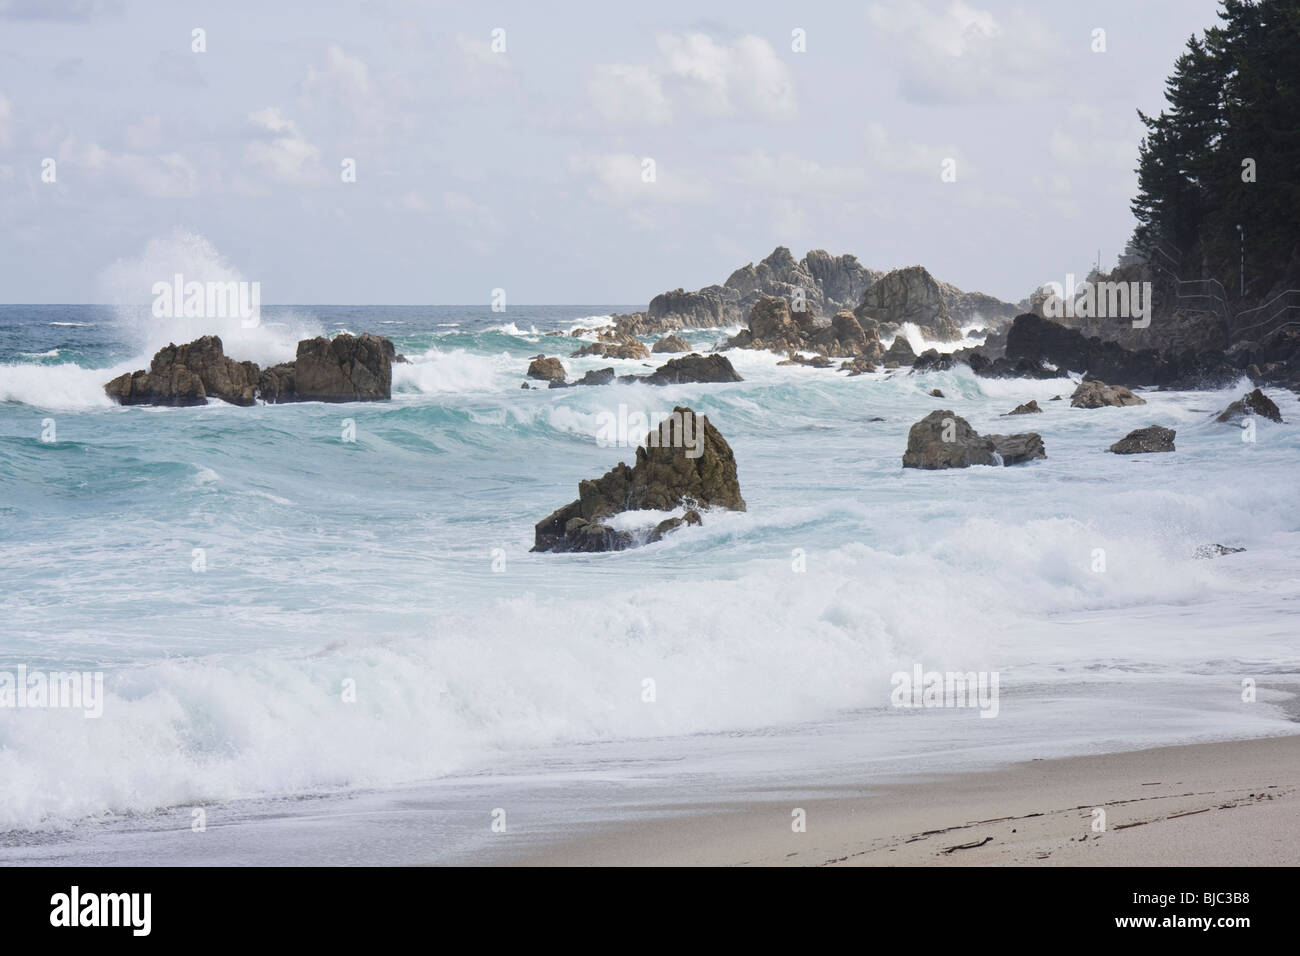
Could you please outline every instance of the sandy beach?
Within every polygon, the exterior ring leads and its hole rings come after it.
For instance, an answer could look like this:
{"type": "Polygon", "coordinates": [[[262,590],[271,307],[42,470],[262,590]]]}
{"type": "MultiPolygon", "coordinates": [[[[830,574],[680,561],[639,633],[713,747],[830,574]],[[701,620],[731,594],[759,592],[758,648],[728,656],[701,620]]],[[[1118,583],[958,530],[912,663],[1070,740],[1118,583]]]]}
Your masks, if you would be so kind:
{"type": "Polygon", "coordinates": [[[810,791],[807,799],[697,805],[689,810],[573,837],[508,861],[520,865],[1078,866],[1279,866],[1300,864],[1300,735],[1274,738],[1209,743],[1015,764],[1004,769],[852,790],[810,791]],[[806,832],[793,832],[794,809],[806,811],[806,832]],[[1105,831],[1094,830],[1094,807],[1105,811],[1105,831]]]}

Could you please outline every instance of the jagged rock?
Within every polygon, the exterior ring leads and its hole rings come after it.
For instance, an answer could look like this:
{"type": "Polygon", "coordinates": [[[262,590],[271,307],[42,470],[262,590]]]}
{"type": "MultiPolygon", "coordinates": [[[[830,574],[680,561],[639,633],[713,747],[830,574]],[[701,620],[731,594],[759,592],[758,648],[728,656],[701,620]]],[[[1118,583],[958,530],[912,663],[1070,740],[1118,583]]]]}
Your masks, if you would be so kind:
{"type": "Polygon", "coordinates": [[[613,367],[588,371],[582,378],[577,380],[574,384],[579,385],[603,385],[612,383],[615,378],[615,372],[613,367]]]}
{"type": "Polygon", "coordinates": [[[1226,546],[1221,544],[1216,543],[1208,545],[1202,545],[1197,548],[1193,557],[1205,559],[1230,554],[1246,552],[1246,548],[1226,546]]]}
{"type": "Polygon", "coordinates": [[[1063,371],[1086,372],[1089,378],[1124,383],[1129,386],[1156,385],[1169,388],[1222,387],[1236,381],[1240,374],[1220,352],[1161,353],[1154,349],[1129,351],[1115,342],[1085,336],[1077,330],[1027,312],[1016,317],[1007,333],[1006,356],[1010,361],[1021,360],[1034,367],[1050,364],[1063,371]]]}
{"type": "Polygon", "coordinates": [[[899,366],[906,365],[911,366],[916,358],[916,354],[906,336],[899,334],[894,339],[890,346],[883,354],[883,362],[896,362],[899,366]]]}
{"type": "Polygon", "coordinates": [[[810,312],[792,312],[787,301],[781,297],[764,296],[755,303],[749,315],[747,328],[727,341],[726,348],[768,349],[778,353],[785,352],[792,356],[800,350],[814,351],[826,358],[864,358],[872,362],[879,360],[883,351],[874,323],[868,322],[866,327],[849,311],[840,312],[828,323],[819,320],[810,312]]]}
{"type": "Polygon", "coordinates": [[[1238,422],[1250,415],[1257,415],[1279,423],[1283,420],[1277,405],[1258,388],[1233,402],[1216,418],[1216,422],[1238,422]]]}
{"type": "Polygon", "coordinates": [[[685,353],[691,351],[691,347],[685,340],[678,336],[670,334],[655,343],[651,350],[654,353],[685,353]]]}
{"type": "Polygon", "coordinates": [[[692,352],[690,355],[670,360],[643,379],[647,384],[660,385],[702,382],[739,382],[743,380],[736,372],[730,361],[724,356],[716,353],[705,356],[692,352]]]}
{"type": "Polygon", "coordinates": [[[854,314],[860,318],[868,317],[878,321],[900,324],[911,322],[918,326],[925,337],[938,341],[955,341],[961,339],[961,333],[952,319],[944,294],[936,280],[920,265],[892,271],[868,286],[854,314]]]}
{"type": "Polygon", "coordinates": [[[119,403],[129,405],[144,404],[174,406],[204,405],[207,397],[215,397],[235,405],[250,406],[254,404],[260,371],[254,362],[238,362],[225,356],[221,339],[214,335],[207,335],[183,345],[170,344],[156,353],[147,372],[142,370],[120,376],[105,385],[106,394],[119,403]]]}
{"type": "Polygon", "coordinates": [[[259,377],[258,394],[267,404],[276,404],[294,401],[295,390],[295,362],[286,362],[263,369],[259,377]]]}
{"type": "Polygon", "coordinates": [[[1118,454],[1133,454],[1163,452],[1174,452],[1175,430],[1159,426],[1150,426],[1146,428],[1134,430],[1122,439],[1111,445],[1108,451],[1118,454]]]}
{"type": "Polygon", "coordinates": [[[912,426],[909,432],[907,449],[903,456],[903,467],[930,469],[960,468],[978,465],[1015,464],[1038,458],[1047,458],[1041,436],[1033,432],[1007,436],[998,435],[980,436],[963,418],[948,410],[935,410],[912,426]]]}
{"type": "Polygon", "coordinates": [[[1059,401],[1063,400],[1062,396],[1060,395],[1056,395],[1049,401],[1059,401]]]}
{"type": "Polygon", "coordinates": [[[1145,400],[1135,395],[1125,386],[1112,386],[1100,381],[1084,381],[1078,386],[1071,396],[1071,407],[1092,409],[1107,406],[1132,406],[1146,404],[1145,400]]]}
{"type": "Polygon", "coordinates": [[[634,338],[617,342],[599,341],[588,344],[571,353],[571,357],[595,356],[616,359],[641,359],[650,357],[650,353],[644,344],[634,338]]]}
{"type": "Polygon", "coordinates": [[[951,369],[958,363],[951,353],[941,353],[936,349],[932,348],[924,351],[913,360],[912,367],[912,372],[942,371],[951,369]]]}
{"type": "Polygon", "coordinates": [[[937,388],[933,388],[929,394],[931,397],[942,398],[946,397],[942,391],[937,388]]]}
{"type": "Polygon", "coordinates": [[[549,382],[562,382],[566,381],[567,373],[559,358],[539,355],[532,359],[527,371],[527,377],[549,382]]]}
{"type": "Polygon", "coordinates": [[[850,377],[875,371],[876,367],[869,359],[859,357],[842,363],[840,367],[842,371],[847,370],[850,377]]]}
{"type": "Polygon", "coordinates": [[[741,295],[733,289],[715,285],[703,288],[695,292],[688,292],[680,288],[655,296],[649,303],[644,324],[655,330],[649,334],[673,330],[665,323],[677,323],[671,328],[705,328],[738,324],[743,311],[740,302],[741,295]]]}
{"type": "Polygon", "coordinates": [[[680,517],[673,517],[660,522],[650,534],[647,543],[653,543],[659,541],[669,533],[683,526],[696,525],[703,525],[702,517],[696,509],[689,509],[680,517]]]}
{"type": "Polygon", "coordinates": [[[299,342],[294,367],[294,401],[345,402],[387,400],[391,398],[391,365],[396,352],[391,340],[368,333],[355,337],[344,332],[331,340],[323,336],[299,342]]]}
{"type": "Polygon", "coordinates": [[[686,502],[689,510],[715,507],[741,511],[747,508],[740,493],[734,452],[706,416],[696,414],[692,409],[680,406],[647,434],[645,445],[637,448],[634,467],[621,462],[599,479],[580,481],[578,498],[536,524],[534,551],[596,551],[621,550],[639,542],[631,532],[613,530],[601,521],[623,512],[641,510],[671,511],[686,502]]]}
{"type": "Polygon", "coordinates": [[[1019,405],[1011,411],[1005,414],[1008,416],[1013,415],[1018,415],[1034,413],[1041,413],[1042,409],[1038,405],[1037,400],[1032,400],[1027,403],[1019,405]]]}

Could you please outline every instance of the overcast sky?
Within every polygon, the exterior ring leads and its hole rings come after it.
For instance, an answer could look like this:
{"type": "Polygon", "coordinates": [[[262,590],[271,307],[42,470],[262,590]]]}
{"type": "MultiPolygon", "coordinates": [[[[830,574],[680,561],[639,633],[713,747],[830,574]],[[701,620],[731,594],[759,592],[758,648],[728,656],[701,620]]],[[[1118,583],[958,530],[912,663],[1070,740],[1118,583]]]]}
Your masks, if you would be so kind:
{"type": "Polygon", "coordinates": [[[243,278],[261,281],[263,301],[289,303],[485,303],[502,287],[511,303],[644,303],[660,290],[711,284],[779,246],[855,253],[871,269],[923,264],[940,279],[1016,302],[1040,283],[1113,262],[1134,226],[1129,208],[1141,129],[1134,110],[1158,111],[1171,64],[1191,34],[1215,23],[1216,0],[784,2],[452,2],[377,0],[362,3],[108,0],[0,0],[0,302],[105,302],[105,275],[125,259],[147,280],[167,243],[207,241],[243,278]],[[194,28],[205,30],[206,52],[192,51],[194,28]],[[356,160],[356,182],[343,182],[343,161],[356,160]],[[54,159],[55,183],[41,181],[45,159],[54,159]],[[1096,28],[1105,29],[1105,52],[1092,52],[1096,28]],[[654,160],[655,181],[642,181],[646,158],[654,160]],[[504,53],[491,49],[496,29],[504,30],[504,53]],[[804,31],[806,51],[793,50],[795,29],[804,31]],[[951,157],[957,181],[940,176],[951,157]]]}

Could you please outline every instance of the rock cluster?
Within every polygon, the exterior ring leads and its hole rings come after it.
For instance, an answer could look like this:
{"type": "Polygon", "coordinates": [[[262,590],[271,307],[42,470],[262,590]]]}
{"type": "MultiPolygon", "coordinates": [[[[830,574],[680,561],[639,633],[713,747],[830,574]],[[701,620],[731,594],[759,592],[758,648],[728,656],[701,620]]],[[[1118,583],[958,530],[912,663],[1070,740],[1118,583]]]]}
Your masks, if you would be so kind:
{"type": "Polygon", "coordinates": [[[847,359],[863,359],[871,363],[879,362],[884,353],[875,325],[869,321],[865,327],[849,310],[839,312],[828,322],[819,319],[810,311],[792,311],[788,302],[780,297],[763,297],[756,302],[749,315],[747,328],[728,340],[725,347],[765,350],[789,354],[793,360],[796,352],[810,351],[826,359],[836,358],[847,359]]]}
{"type": "Polygon", "coordinates": [[[647,434],[645,444],[637,448],[634,467],[621,462],[599,479],[580,481],[578,498],[536,524],[534,552],[584,552],[621,550],[644,543],[635,533],[609,526],[607,519],[627,511],[647,510],[670,511],[687,504],[684,517],[661,522],[646,540],[653,540],[683,524],[701,524],[699,509],[716,508],[743,511],[747,508],[740,492],[734,452],[706,416],[696,414],[691,408],[679,406],[647,434]]]}
{"type": "Polygon", "coordinates": [[[1282,419],[1277,405],[1258,388],[1238,400],[1234,401],[1215,419],[1217,422],[1234,423],[1240,422],[1248,416],[1255,415],[1280,423],[1282,419]]]}
{"type": "Polygon", "coordinates": [[[390,400],[393,362],[401,362],[390,339],[365,333],[358,337],[345,333],[331,339],[319,337],[298,342],[296,360],[262,369],[251,361],[238,362],[225,356],[219,336],[205,336],[185,345],[170,344],[155,354],[149,369],[124,374],[105,384],[105,392],[111,399],[125,405],[191,406],[204,404],[210,396],[238,405],[249,406],[259,399],[271,403],[307,401],[342,402],[390,400]]]}
{"type": "Polygon", "coordinates": [[[935,410],[913,425],[909,431],[907,448],[903,456],[903,467],[927,469],[962,468],[974,465],[1011,465],[1047,457],[1041,436],[1036,433],[980,436],[963,418],[948,410],[935,410]]]}
{"type": "Polygon", "coordinates": [[[939,283],[920,265],[892,271],[876,281],[866,290],[854,313],[860,320],[870,319],[876,322],[881,331],[896,331],[905,321],[919,326],[923,336],[936,341],[955,341],[961,339],[961,333],[952,317],[946,297],[939,283]]]}

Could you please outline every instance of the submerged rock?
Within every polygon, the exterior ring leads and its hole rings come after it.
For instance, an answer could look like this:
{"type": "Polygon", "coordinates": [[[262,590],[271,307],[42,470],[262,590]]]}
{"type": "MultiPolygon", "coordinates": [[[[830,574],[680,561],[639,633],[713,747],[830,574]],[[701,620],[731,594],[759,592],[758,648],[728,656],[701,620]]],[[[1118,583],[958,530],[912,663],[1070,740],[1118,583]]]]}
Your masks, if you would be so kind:
{"type": "Polygon", "coordinates": [[[647,384],[661,385],[687,383],[737,382],[744,381],[736,372],[729,359],[719,354],[701,355],[696,352],[684,357],[670,360],[643,379],[647,384]]]}
{"type": "Polygon", "coordinates": [[[1047,456],[1041,436],[1036,433],[1026,433],[1008,436],[996,435],[980,436],[963,418],[948,410],[935,410],[912,426],[909,432],[907,449],[903,456],[903,467],[927,469],[962,468],[974,465],[1012,465],[1047,456]]]}
{"type": "Polygon", "coordinates": [[[526,375],[530,378],[550,382],[565,382],[567,374],[559,358],[540,355],[533,358],[528,367],[526,375]]]}
{"type": "Polygon", "coordinates": [[[1011,411],[1005,414],[1008,416],[1036,413],[1041,413],[1042,409],[1038,405],[1036,399],[1020,405],[1019,405],[1011,411]]]}
{"type": "Polygon", "coordinates": [[[1176,434],[1175,430],[1159,426],[1150,426],[1145,428],[1134,430],[1122,439],[1111,445],[1108,451],[1118,454],[1136,454],[1175,451],[1174,439],[1176,434]]]}
{"type": "Polygon", "coordinates": [[[1133,394],[1127,387],[1109,385],[1100,381],[1088,381],[1080,383],[1071,397],[1071,406],[1090,409],[1106,406],[1133,406],[1146,404],[1145,400],[1133,394]]]}
{"type": "Polygon", "coordinates": [[[690,345],[678,335],[671,334],[656,342],[650,351],[655,354],[664,353],[689,353],[691,349],[690,345]]]}
{"type": "Polygon", "coordinates": [[[1199,546],[1196,550],[1194,556],[1198,558],[1210,558],[1229,554],[1245,552],[1247,549],[1240,547],[1231,547],[1216,543],[1214,544],[1199,546]]]}
{"type": "MultiPolygon", "coordinates": [[[[632,532],[613,529],[605,521],[626,511],[648,510],[669,511],[687,503],[687,512],[713,507],[741,511],[747,509],[739,488],[734,452],[706,417],[680,405],[646,435],[646,444],[637,448],[634,467],[621,462],[599,479],[580,481],[578,498],[536,524],[534,551],[551,552],[622,550],[640,543],[632,532]]],[[[653,530],[661,536],[679,526],[670,519],[653,530]]],[[[687,524],[698,523],[685,516],[680,520],[687,524]]]]}
{"type": "Polygon", "coordinates": [[[1282,419],[1277,405],[1257,388],[1231,404],[1216,418],[1216,422],[1238,422],[1250,415],[1256,415],[1280,423],[1282,419]]]}

